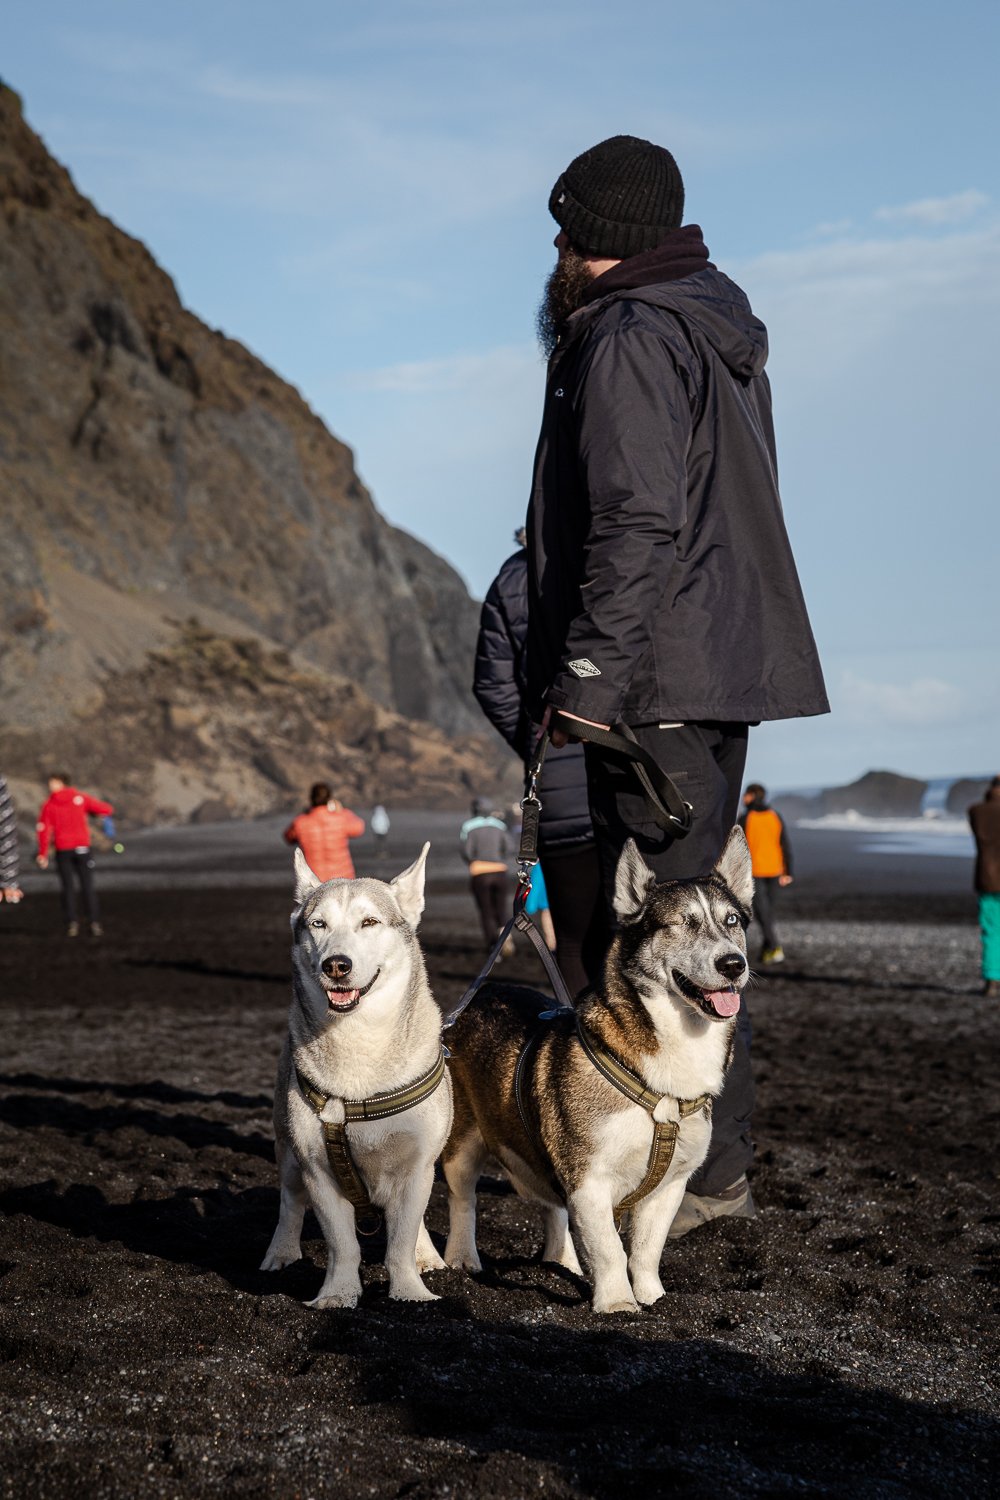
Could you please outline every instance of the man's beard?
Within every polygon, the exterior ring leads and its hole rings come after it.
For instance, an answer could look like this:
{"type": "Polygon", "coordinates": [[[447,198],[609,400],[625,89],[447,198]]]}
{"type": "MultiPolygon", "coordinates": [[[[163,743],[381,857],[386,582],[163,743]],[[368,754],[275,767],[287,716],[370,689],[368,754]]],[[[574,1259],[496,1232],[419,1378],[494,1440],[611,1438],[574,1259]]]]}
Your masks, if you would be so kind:
{"type": "Polygon", "coordinates": [[[562,254],[547,279],[542,300],[536,315],[536,329],[540,344],[547,358],[553,354],[564,331],[568,319],[584,302],[594,279],[590,263],[573,250],[567,250],[562,254]]]}

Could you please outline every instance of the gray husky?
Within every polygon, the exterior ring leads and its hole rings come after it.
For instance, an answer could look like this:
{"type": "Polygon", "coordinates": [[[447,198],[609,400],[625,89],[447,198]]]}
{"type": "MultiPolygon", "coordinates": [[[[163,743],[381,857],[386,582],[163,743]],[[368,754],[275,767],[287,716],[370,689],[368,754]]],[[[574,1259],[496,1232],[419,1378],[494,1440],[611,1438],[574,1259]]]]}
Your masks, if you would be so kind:
{"type": "Polygon", "coordinates": [[[308,1194],[329,1248],[326,1277],[312,1307],[354,1307],[361,1293],[358,1232],[365,1220],[385,1214],[390,1297],[406,1300],[434,1300],[418,1273],[445,1267],[423,1225],[434,1169],[452,1121],[451,1085],[444,1065],[440,1012],[432,996],[415,931],[424,907],[426,844],[415,863],[389,883],[369,878],[320,882],[296,849],[296,905],[292,915],[293,996],[275,1090],[274,1119],[281,1196],[280,1219],[261,1269],[278,1270],[301,1257],[300,1238],[308,1194]]]}
{"type": "Polygon", "coordinates": [[[633,1310],[664,1295],[658,1270],[665,1240],[690,1175],[705,1159],[711,1134],[711,1098],[719,1094],[731,1056],[740,995],[749,975],[745,938],[753,891],[750,857],[742,830],[733,828],[717,865],[707,877],[658,885],[630,839],[621,855],[616,876],[615,908],[620,927],[607,956],[603,985],[580,1000],[574,1011],[546,1012],[544,998],[522,987],[498,984],[482,990],[448,1034],[456,1118],[443,1156],[450,1201],[450,1231],[444,1257],[450,1267],[480,1270],[475,1240],[475,1185],[486,1161],[495,1156],[520,1194],[543,1205],[546,1232],[543,1257],[579,1273],[578,1250],[592,1282],[594,1312],[633,1310]],[[617,1230],[629,1216],[628,1254],[617,1230]]]}

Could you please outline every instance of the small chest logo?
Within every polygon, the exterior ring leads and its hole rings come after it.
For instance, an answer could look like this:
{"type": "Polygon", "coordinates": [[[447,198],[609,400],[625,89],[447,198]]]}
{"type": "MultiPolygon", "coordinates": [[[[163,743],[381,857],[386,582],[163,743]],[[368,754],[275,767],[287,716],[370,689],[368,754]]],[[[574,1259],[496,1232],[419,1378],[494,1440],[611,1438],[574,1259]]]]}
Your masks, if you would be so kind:
{"type": "Polygon", "coordinates": [[[579,678],[597,677],[601,675],[600,669],[588,659],[582,658],[567,662],[569,669],[579,678]]]}

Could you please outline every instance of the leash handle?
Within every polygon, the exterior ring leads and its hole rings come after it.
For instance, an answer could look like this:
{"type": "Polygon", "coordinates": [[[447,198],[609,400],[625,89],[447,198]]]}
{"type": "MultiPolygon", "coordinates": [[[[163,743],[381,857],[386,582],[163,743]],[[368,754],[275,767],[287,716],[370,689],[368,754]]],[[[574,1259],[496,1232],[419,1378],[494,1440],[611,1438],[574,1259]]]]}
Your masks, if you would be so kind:
{"type": "Polygon", "coordinates": [[[639,744],[629,726],[620,721],[612,730],[604,730],[557,711],[552,718],[549,729],[557,728],[569,736],[606,749],[631,763],[658,825],[674,839],[683,838],[691,831],[693,806],[684,800],[674,782],[647,750],[639,744]]]}
{"type": "Polygon", "coordinates": [[[541,776],[548,744],[548,734],[543,730],[536,744],[532,760],[526,771],[524,794],[520,803],[522,818],[521,833],[517,857],[518,879],[514,901],[515,915],[524,908],[530,889],[534,867],[538,862],[538,842],[542,804],[538,794],[538,784],[541,776]]]}

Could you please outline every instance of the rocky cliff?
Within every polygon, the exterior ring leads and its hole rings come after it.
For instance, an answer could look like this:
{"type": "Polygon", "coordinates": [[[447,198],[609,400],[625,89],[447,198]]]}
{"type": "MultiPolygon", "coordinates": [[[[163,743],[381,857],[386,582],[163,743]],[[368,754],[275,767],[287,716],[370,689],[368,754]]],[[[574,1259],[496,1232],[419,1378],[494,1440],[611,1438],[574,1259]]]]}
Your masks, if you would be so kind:
{"type": "Polygon", "coordinates": [[[923,800],[928,788],[928,782],[889,771],[880,770],[868,772],[853,783],[808,794],[789,792],[775,794],[775,806],[790,821],[852,812],[871,817],[917,817],[921,815],[923,800]]]}
{"type": "MultiPolygon", "coordinates": [[[[326,743],[326,767],[359,744],[357,721],[425,720],[404,730],[417,765],[417,742],[444,748],[445,738],[485,732],[468,687],[478,608],[453,570],[421,544],[385,523],[356,475],[351,454],[290,387],[239,343],[207,327],[182,306],[170,279],[141,244],[96,211],[24,121],[17,95],[0,85],[0,479],[4,528],[0,545],[0,692],[4,706],[0,751],[12,773],[32,778],[63,744],[77,744],[80,724],[97,725],[113,761],[125,731],[121,705],[152,671],[158,701],[171,699],[170,667],[189,652],[192,628],[220,641],[254,641],[268,662],[285,650],[297,693],[316,693],[349,691],[360,719],[336,716],[336,741],[326,743]]],[[[230,740],[227,751],[258,778],[225,794],[236,810],[249,810],[285,793],[282,780],[270,778],[256,749],[230,740]]],[[[166,742],[144,735],[143,786],[151,790],[166,742]]],[[[499,763],[493,738],[468,751],[469,767],[491,775],[499,763]]],[[[232,684],[224,677],[198,685],[206,704],[232,684]]],[[[174,739],[170,746],[180,772],[187,742],[174,739]]],[[[303,747],[296,765],[315,764],[315,752],[303,747]]],[[[171,814],[166,795],[156,810],[171,814]]]]}

